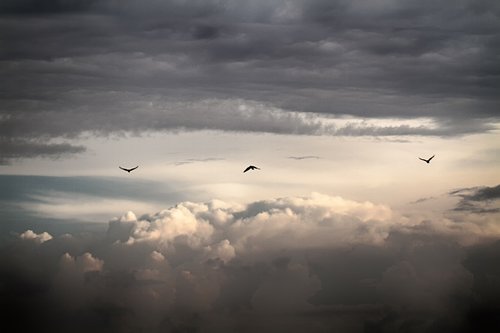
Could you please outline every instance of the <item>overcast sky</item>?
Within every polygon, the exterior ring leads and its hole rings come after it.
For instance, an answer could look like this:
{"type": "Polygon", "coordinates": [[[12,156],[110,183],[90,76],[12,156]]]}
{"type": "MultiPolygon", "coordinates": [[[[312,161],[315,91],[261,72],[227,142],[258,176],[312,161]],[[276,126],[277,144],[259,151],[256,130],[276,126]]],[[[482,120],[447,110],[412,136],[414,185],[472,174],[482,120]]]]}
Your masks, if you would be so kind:
{"type": "Polygon", "coordinates": [[[303,331],[379,332],[384,331],[469,331],[480,321],[498,330],[500,323],[492,315],[500,310],[500,272],[488,266],[500,259],[500,9],[498,0],[173,0],[5,0],[0,3],[0,260],[2,300],[13,312],[26,311],[40,331],[144,332],[303,331]],[[128,174],[117,167],[140,167],[128,174]],[[242,172],[250,163],[262,169],[242,172]],[[436,156],[429,164],[418,159],[436,156]]]}

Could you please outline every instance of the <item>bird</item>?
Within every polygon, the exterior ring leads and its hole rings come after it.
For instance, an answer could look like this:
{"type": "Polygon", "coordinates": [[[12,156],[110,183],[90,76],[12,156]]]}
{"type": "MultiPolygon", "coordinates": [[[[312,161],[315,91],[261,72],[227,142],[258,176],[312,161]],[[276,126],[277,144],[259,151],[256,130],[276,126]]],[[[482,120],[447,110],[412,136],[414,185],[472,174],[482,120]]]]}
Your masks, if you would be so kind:
{"type": "Polygon", "coordinates": [[[247,167],[243,172],[244,173],[250,170],[254,170],[256,169],[260,170],[261,169],[255,166],[251,165],[247,167]]]}
{"type": "Polygon", "coordinates": [[[137,166],[133,168],[129,168],[131,169],[124,168],[120,166],[118,167],[123,170],[128,172],[129,173],[134,170],[138,168],[138,166],[137,166]]]}
{"type": "Polygon", "coordinates": [[[430,162],[434,157],[436,155],[433,155],[433,156],[427,159],[424,159],[419,157],[419,159],[427,163],[431,163],[430,162]]]}

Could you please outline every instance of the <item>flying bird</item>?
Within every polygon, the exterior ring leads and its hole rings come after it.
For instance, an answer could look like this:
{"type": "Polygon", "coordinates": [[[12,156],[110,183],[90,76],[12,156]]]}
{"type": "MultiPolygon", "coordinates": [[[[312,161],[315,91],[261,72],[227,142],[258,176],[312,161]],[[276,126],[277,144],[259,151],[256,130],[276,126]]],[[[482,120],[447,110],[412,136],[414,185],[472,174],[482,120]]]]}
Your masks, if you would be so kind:
{"type": "Polygon", "coordinates": [[[427,159],[424,159],[419,157],[419,159],[427,163],[428,163],[433,159],[435,155],[433,155],[433,156],[427,159]]]}
{"type": "Polygon", "coordinates": [[[250,170],[254,170],[256,169],[260,170],[261,169],[255,166],[251,165],[247,167],[243,172],[244,173],[250,170]]]}
{"type": "Polygon", "coordinates": [[[129,168],[131,169],[124,168],[120,166],[118,167],[123,170],[128,172],[129,173],[134,170],[138,168],[138,166],[137,166],[133,168],[129,168]]]}

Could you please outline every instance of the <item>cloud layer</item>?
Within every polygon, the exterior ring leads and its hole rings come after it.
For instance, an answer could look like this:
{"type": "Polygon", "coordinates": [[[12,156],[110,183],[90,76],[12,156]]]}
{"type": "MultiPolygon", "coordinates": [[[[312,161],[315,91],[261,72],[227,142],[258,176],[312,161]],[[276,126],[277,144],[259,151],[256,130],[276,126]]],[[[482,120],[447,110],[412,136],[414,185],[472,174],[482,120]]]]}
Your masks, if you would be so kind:
{"type": "Polygon", "coordinates": [[[29,1],[5,1],[0,7],[1,44],[5,45],[0,52],[2,80],[0,103],[0,146],[8,152],[3,159],[76,153],[83,149],[74,139],[83,134],[107,135],[111,133],[210,129],[217,130],[317,135],[427,135],[450,136],[489,131],[498,119],[498,70],[500,6],[495,0],[427,1],[378,1],[372,2],[339,0],[207,1],[119,1],[29,1]],[[397,126],[357,126],[331,127],[316,118],[347,116],[363,119],[433,119],[435,126],[410,126],[404,122],[397,126]],[[57,143],[47,143],[47,139],[59,139],[57,143]]]}
{"type": "Polygon", "coordinates": [[[27,325],[43,331],[106,332],[126,332],[251,331],[274,332],[278,330],[323,332],[339,330],[344,332],[383,331],[463,331],[498,328],[499,322],[494,314],[500,307],[498,300],[500,273],[496,268],[500,253],[498,219],[478,218],[465,223],[450,217],[437,217],[433,220],[404,217],[386,206],[367,202],[359,202],[317,194],[306,197],[288,197],[241,205],[216,200],[206,203],[184,202],[159,212],[138,217],[132,211],[110,221],[106,233],[65,234],[55,237],[43,232],[25,231],[1,246],[1,299],[9,315],[21,311],[32,319],[27,325]]]}

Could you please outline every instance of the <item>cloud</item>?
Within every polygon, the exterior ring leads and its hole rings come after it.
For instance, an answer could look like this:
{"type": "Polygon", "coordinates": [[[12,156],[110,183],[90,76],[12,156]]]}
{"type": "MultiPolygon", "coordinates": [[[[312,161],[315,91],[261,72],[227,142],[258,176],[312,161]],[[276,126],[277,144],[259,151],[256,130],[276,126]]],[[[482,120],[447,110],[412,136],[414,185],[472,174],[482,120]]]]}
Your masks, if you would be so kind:
{"type": "Polygon", "coordinates": [[[410,204],[419,204],[430,201],[436,199],[435,197],[422,197],[424,198],[420,198],[414,201],[410,202],[410,204]]]}
{"type": "Polygon", "coordinates": [[[139,5],[133,1],[46,1],[8,1],[0,7],[0,27],[2,31],[2,75],[5,79],[2,87],[0,125],[3,146],[12,153],[5,158],[44,156],[82,152],[83,148],[76,143],[82,134],[103,136],[125,132],[135,134],[151,131],[213,130],[259,132],[280,134],[378,136],[419,135],[453,136],[489,132],[498,121],[498,78],[490,73],[498,72],[498,34],[500,10],[497,2],[465,0],[458,5],[452,0],[438,2],[390,1],[286,1],[145,1],[139,5]],[[345,116],[361,119],[399,119],[432,118],[438,126],[365,126],[353,125],[337,128],[322,125],[316,118],[345,116]],[[48,147],[39,143],[41,138],[64,140],[68,143],[48,147]]]}
{"type": "MultiPolygon", "coordinates": [[[[215,245],[215,249],[213,255],[212,255],[214,259],[219,259],[226,263],[228,262],[235,257],[235,248],[230,244],[229,240],[225,239],[219,243],[215,245]]],[[[206,248],[208,251],[212,251],[211,247],[206,248]]]]}
{"type": "MultiPolygon", "coordinates": [[[[110,199],[114,198],[139,200],[141,198],[163,203],[169,190],[165,185],[159,186],[157,182],[142,180],[130,180],[117,177],[61,176],[6,175],[0,175],[0,181],[5,191],[0,193],[0,201],[16,203],[33,202],[44,202],[49,201],[51,196],[56,196],[59,194],[66,197],[75,196],[98,197],[101,199],[110,199]]],[[[174,202],[183,199],[175,198],[174,202]]],[[[117,167],[117,173],[121,172],[117,167]]]]}
{"type": "Polygon", "coordinates": [[[496,213],[500,211],[498,204],[498,200],[500,199],[500,185],[492,187],[478,187],[458,189],[450,192],[449,195],[461,198],[454,209],[457,211],[466,211],[474,213],[496,213]]]}
{"type": "Polygon", "coordinates": [[[32,240],[39,244],[41,244],[52,239],[53,238],[49,233],[45,232],[38,234],[34,233],[32,230],[28,230],[18,236],[24,240],[32,240]]]}
{"type": "Polygon", "coordinates": [[[226,160],[223,158],[210,157],[208,158],[191,158],[186,160],[175,162],[174,165],[178,166],[182,165],[195,163],[198,162],[208,162],[226,160]]]}
{"type": "Polygon", "coordinates": [[[72,145],[68,143],[46,143],[38,142],[35,140],[28,140],[20,139],[18,140],[6,139],[0,135],[0,150],[3,154],[0,158],[0,164],[9,164],[14,159],[23,158],[46,157],[56,159],[68,155],[81,153],[86,151],[86,147],[79,145],[72,145]]]}
{"type": "Polygon", "coordinates": [[[6,0],[0,6],[0,13],[5,14],[31,15],[38,14],[53,14],[69,12],[78,12],[89,9],[96,1],[94,0],[69,0],[71,1],[63,0],[49,0],[41,2],[34,0],[22,0],[18,1],[12,0],[6,0]]]}
{"type": "Polygon", "coordinates": [[[67,270],[73,270],[83,274],[83,273],[90,272],[101,271],[103,266],[103,261],[99,259],[93,257],[91,253],[86,252],[82,256],[75,258],[68,253],[63,254],[60,261],[61,268],[67,270]]]}
{"type": "Polygon", "coordinates": [[[500,199],[500,185],[498,185],[494,187],[484,187],[477,189],[477,191],[472,195],[467,197],[467,199],[475,201],[482,201],[495,200],[500,199]]]}
{"type": "MultiPolygon", "coordinates": [[[[119,177],[61,177],[10,175],[0,175],[0,221],[0,243],[9,237],[9,232],[24,233],[28,228],[37,233],[46,231],[55,237],[64,233],[92,232],[96,230],[103,230],[106,226],[101,222],[122,211],[124,206],[140,212],[148,212],[159,208],[166,204],[174,204],[185,199],[190,189],[178,190],[186,186],[173,180],[167,184],[162,182],[136,179],[127,179],[119,177]]],[[[117,172],[121,171],[116,166],[117,172]]]]}
{"type": "Polygon", "coordinates": [[[36,243],[26,241],[46,237],[31,231],[0,245],[0,275],[2,300],[9,316],[23,308],[48,330],[123,332],[124,328],[149,332],[199,330],[207,331],[236,330],[242,327],[254,331],[270,332],[282,328],[295,333],[308,328],[314,332],[337,330],[362,333],[365,329],[430,331],[437,328],[454,331],[477,326],[476,318],[485,318],[482,328],[492,328],[498,323],[492,313],[500,307],[495,293],[499,286],[500,276],[493,263],[497,260],[500,231],[494,221],[489,230],[482,220],[458,221],[445,216],[434,216],[433,220],[401,215],[389,207],[369,202],[359,202],[315,193],[305,197],[278,198],[241,205],[214,200],[206,203],[184,202],[156,213],[138,216],[131,211],[109,222],[107,230],[57,236],[48,241],[36,243]]]}
{"type": "Polygon", "coordinates": [[[308,155],[304,156],[290,156],[287,158],[296,160],[313,159],[320,159],[320,157],[319,156],[311,155],[308,155]]]}

